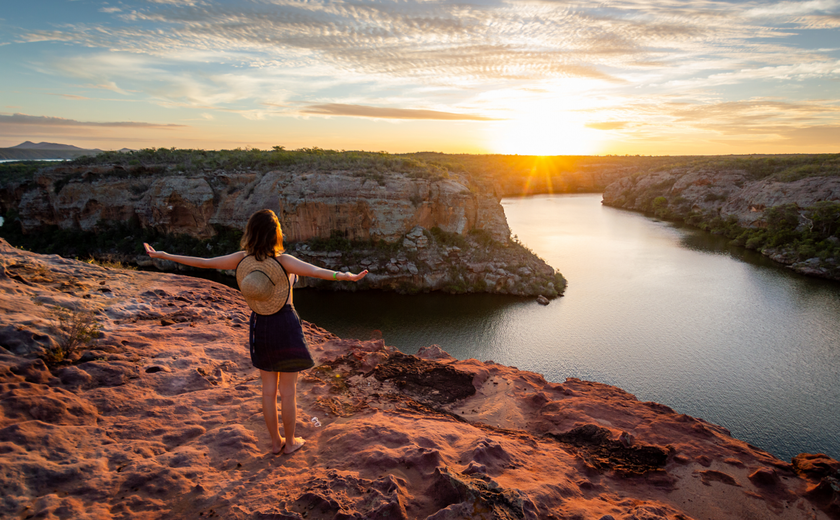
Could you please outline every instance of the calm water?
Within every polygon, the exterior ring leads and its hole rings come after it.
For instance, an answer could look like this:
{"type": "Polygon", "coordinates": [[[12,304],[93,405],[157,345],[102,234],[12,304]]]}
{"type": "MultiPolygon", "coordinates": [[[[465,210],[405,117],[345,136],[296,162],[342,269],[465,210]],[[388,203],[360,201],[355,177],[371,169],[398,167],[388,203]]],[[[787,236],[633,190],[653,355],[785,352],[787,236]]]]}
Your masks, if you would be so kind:
{"type": "Polygon", "coordinates": [[[696,231],[682,229],[633,213],[601,206],[601,195],[565,195],[503,200],[510,227],[523,243],[564,273],[570,283],[565,295],[545,308],[528,299],[483,295],[456,296],[436,294],[405,296],[383,293],[329,293],[299,290],[294,297],[301,316],[341,336],[367,339],[381,334],[387,343],[411,354],[424,345],[438,344],[456,357],[494,361],[541,373],[552,382],[574,377],[617,385],[644,400],[656,401],[731,429],[733,435],[787,459],[800,452],[823,452],[840,459],[840,309],[840,284],[802,277],[779,268],[761,256],[727,246],[726,240],[696,231]]]}
{"type": "Polygon", "coordinates": [[[69,161],[72,159],[0,159],[0,163],[21,162],[28,162],[32,161],[37,162],[58,162],[69,161]]]}

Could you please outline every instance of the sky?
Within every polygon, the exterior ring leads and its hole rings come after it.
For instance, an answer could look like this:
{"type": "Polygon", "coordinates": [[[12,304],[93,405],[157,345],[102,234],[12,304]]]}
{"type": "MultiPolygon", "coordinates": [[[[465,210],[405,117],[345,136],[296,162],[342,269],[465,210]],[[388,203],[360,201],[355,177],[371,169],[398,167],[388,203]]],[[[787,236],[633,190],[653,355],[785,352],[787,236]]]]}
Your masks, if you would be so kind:
{"type": "Polygon", "coordinates": [[[164,147],[217,149],[286,147],[403,152],[430,151],[453,153],[652,155],[840,152],[840,0],[753,2],[638,0],[596,3],[549,0],[476,0],[468,3],[431,0],[250,0],[228,1],[184,0],[41,0],[5,1],[0,12],[0,147],[43,141],[104,149],[164,147]]]}

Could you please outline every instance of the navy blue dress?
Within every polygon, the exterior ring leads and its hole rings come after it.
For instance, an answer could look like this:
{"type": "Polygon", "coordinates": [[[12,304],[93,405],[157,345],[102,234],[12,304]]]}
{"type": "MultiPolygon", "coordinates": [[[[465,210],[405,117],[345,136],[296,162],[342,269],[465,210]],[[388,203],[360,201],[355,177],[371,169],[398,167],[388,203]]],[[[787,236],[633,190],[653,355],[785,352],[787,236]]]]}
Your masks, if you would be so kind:
{"type": "Polygon", "coordinates": [[[315,365],[310,353],[303,333],[300,319],[292,304],[286,304],[280,311],[271,315],[260,315],[252,312],[250,318],[250,352],[252,364],[258,369],[274,372],[297,372],[311,368],[315,365]]]}

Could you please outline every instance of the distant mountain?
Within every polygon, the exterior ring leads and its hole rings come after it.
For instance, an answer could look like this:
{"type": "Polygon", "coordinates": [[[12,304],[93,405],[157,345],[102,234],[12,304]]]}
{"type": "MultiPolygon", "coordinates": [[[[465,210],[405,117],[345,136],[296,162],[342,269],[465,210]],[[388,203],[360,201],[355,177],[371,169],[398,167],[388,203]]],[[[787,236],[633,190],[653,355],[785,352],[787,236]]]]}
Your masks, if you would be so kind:
{"type": "MultiPolygon", "coordinates": [[[[30,141],[26,141],[18,145],[9,148],[14,149],[43,150],[68,150],[81,151],[86,149],[71,145],[44,142],[36,143],[30,141]]],[[[99,151],[98,149],[94,151],[99,151]]]]}
{"type": "Polygon", "coordinates": [[[53,159],[57,160],[68,159],[72,159],[84,155],[96,155],[102,151],[98,149],[85,149],[70,145],[44,142],[36,143],[30,141],[26,141],[13,147],[5,148],[0,148],[0,160],[46,160],[53,159]]]}

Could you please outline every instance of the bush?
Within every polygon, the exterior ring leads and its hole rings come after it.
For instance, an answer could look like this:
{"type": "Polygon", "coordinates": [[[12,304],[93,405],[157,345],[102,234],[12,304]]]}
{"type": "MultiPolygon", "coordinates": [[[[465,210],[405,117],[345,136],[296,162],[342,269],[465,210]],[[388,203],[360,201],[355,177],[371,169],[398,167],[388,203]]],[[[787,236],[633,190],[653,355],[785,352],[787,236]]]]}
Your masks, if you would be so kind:
{"type": "Polygon", "coordinates": [[[469,237],[473,239],[480,245],[484,247],[498,247],[502,245],[490,235],[490,233],[483,229],[472,228],[468,233],[469,237]]]}
{"type": "Polygon", "coordinates": [[[759,234],[748,239],[745,243],[745,247],[748,249],[752,249],[756,250],[760,249],[764,246],[765,240],[764,234],[759,234]]]}
{"type": "Polygon", "coordinates": [[[812,222],[812,231],[821,237],[837,236],[840,232],[840,202],[828,201],[820,201],[813,206],[810,215],[812,222]]]}
{"type": "Polygon", "coordinates": [[[451,247],[457,247],[464,248],[466,245],[466,240],[462,235],[455,233],[444,231],[440,228],[436,226],[429,229],[433,237],[439,244],[451,247]]]}
{"type": "Polygon", "coordinates": [[[78,306],[68,307],[53,306],[51,310],[51,315],[53,322],[51,327],[58,345],[46,351],[43,358],[46,363],[53,365],[66,361],[78,348],[91,345],[100,334],[100,326],[97,322],[94,312],[78,306]]]}
{"type": "Polygon", "coordinates": [[[653,199],[650,206],[652,211],[657,218],[661,218],[666,219],[670,216],[670,212],[668,206],[668,200],[663,196],[658,196],[653,199]]]}

